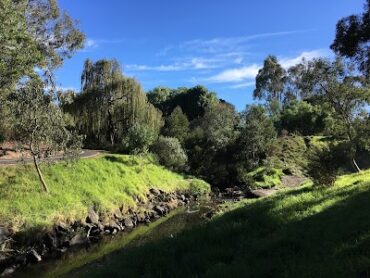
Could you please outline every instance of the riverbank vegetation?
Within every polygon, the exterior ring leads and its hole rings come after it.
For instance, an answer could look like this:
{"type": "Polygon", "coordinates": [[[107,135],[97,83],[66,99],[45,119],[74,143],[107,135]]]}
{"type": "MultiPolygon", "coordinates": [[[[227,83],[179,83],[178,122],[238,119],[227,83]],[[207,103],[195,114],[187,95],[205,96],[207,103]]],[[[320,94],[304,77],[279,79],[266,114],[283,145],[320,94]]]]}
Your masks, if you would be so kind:
{"type": "Polygon", "coordinates": [[[167,192],[183,192],[204,193],[209,191],[209,185],[202,181],[191,178],[187,179],[180,175],[169,171],[155,164],[152,158],[144,156],[110,155],[106,154],[96,158],[84,159],[69,165],[62,163],[49,166],[43,165],[42,169],[50,189],[50,194],[43,193],[37,185],[38,181],[36,174],[29,165],[0,167],[0,217],[2,226],[15,232],[36,229],[50,228],[54,225],[62,223],[66,224],[85,220],[88,210],[93,207],[98,212],[108,214],[123,206],[125,210],[136,207],[137,199],[145,201],[149,189],[153,188],[167,192]]]}
{"type": "MultiPolygon", "coordinates": [[[[88,277],[100,277],[104,275],[116,276],[123,272],[129,277],[231,277],[263,277],[267,276],[280,277],[356,277],[364,275],[369,272],[370,242],[369,243],[370,219],[368,214],[370,193],[370,170],[361,173],[342,176],[338,178],[334,187],[317,187],[309,185],[296,189],[283,191],[273,196],[255,200],[248,200],[235,204],[225,203],[223,210],[207,224],[163,240],[127,250],[112,258],[100,268],[88,273],[88,277]]],[[[83,276],[83,272],[78,273],[83,276]]]]}

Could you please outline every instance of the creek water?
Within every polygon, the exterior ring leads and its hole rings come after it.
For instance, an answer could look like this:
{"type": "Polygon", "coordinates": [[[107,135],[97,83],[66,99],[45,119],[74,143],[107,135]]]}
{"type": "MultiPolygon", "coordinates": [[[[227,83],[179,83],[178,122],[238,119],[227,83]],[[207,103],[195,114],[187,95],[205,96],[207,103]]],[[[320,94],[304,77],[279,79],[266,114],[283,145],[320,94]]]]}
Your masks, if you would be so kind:
{"type": "Polygon", "coordinates": [[[98,243],[91,245],[90,247],[66,253],[61,259],[46,261],[20,270],[15,273],[14,277],[85,277],[89,277],[89,274],[93,273],[98,269],[103,269],[112,260],[117,256],[122,255],[122,252],[128,252],[134,248],[149,242],[172,236],[175,234],[200,224],[206,222],[204,214],[210,211],[215,207],[215,203],[210,201],[201,201],[203,202],[193,203],[188,206],[177,209],[173,211],[166,216],[159,219],[148,225],[141,225],[129,232],[123,232],[111,237],[105,237],[98,243]]]}

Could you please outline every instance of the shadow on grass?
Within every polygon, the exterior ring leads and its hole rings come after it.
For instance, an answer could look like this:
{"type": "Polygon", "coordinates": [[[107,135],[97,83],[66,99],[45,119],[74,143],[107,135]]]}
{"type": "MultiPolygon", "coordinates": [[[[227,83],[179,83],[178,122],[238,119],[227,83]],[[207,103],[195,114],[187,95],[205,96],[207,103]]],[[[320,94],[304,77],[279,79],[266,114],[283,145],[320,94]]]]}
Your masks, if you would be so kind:
{"type": "Polygon", "coordinates": [[[311,189],[293,190],[285,195],[279,195],[256,202],[226,214],[205,225],[182,233],[172,238],[162,240],[126,250],[126,252],[107,257],[98,267],[90,268],[78,273],[78,277],[229,277],[367,277],[370,264],[370,192],[369,186],[359,190],[352,186],[337,192],[329,192],[323,191],[319,198],[302,199],[296,206],[284,203],[299,197],[304,193],[309,193],[311,189]],[[331,199],[337,201],[321,209],[314,207],[323,202],[330,202],[331,199]]]}

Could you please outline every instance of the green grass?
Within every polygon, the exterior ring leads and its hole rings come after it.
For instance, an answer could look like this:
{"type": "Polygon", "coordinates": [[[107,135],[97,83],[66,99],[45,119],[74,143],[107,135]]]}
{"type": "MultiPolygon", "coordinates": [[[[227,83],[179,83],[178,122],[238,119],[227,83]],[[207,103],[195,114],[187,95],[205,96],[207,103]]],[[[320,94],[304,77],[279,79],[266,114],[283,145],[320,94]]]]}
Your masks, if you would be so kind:
{"type": "Polygon", "coordinates": [[[298,189],[283,191],[276,195],[256,200],[248,200],[234,205],[228,204],[223,208],[227,211],[217,216],[210,222],[192,230],[181,233],[171,239],[167,239],[128,250],[108,263],[105,263],[88,276],[91,277],[116,277],[123,273],[128,277],[366,277],[370,270],[370,170],[362,173],[344,176],[339,179],[334,187],[324,188],[307,185],[298,189]]]}
{"type": "Polygon", "coordinates": [[[282,169],[278,169],[266,167],[260,167],[255,170],[246,174],[244,179],[248,186],[252,188],[263,188],[265,189],[270,188],[277,187],[281,186],[282,183],[281,178],[283,175],[282,169]]]}
{"type": "Polygon", "coordinates": [[[41,167],[50,190],[50,195],[43,192],[34,169],[32,165],[0,168],[0,224],[7,226],[11,225],[15,231],[48,227],[59,221],[67,222],[84,218],[89,207],[93,206],[100,211],[108,213],[123,205],[126,208],[135,206],[135,197],[145,199],[148,188],[157,188],[167,192],[179,190],[189,190],[200,191],[209,190],[209,186],[205,182],[193,179],[186,179],[180,175],[169,171],[153,163],[149,157],[117,155],[107,155],[96,158],[80,160],[74,164],[68,165],[61,163],[41,167]]]}

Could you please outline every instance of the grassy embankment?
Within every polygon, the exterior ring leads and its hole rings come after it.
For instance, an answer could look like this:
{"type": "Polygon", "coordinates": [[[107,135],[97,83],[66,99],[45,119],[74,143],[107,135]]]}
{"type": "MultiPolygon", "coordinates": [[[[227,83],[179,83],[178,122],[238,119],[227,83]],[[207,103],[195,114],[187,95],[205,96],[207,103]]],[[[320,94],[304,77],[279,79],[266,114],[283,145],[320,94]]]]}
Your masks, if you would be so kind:
{"type": "Polygon", "coordinates": [[[95,271],[89,277],[113,276],[122,273],[128,277],[367,277],[370,269],[370,170],[362,173],[343,176],[339,179],[334,187],[322,188],[307,185],[298,189],[282,191],[276,195],[256,200],[249,200],[233,205],[229,204],[224,213],[214,218],[211,222],[192,230],[179,234],[173,238],[131,249],[95,271]]]}
{"type": "Polygon", "coordinates": [[[153,163],[148,157],[117,155],[106,155],[97,158],[80,160],[74,164],[68,165],[61,163],[50,166],[43,166],[42,169],[46,180],[50,188],[50,195],[42,191],[36,174],[32,165],[25,165],[14,167],[0,167],[0,224],[5,226],[12,225],[15,230],[25,230],[31,228],[41,228],[50,226],[59,221],[70,221],[85,218],[89,207],[94,206],[98,211],[110,212],[124,204],[126,208],[135,206],[135,197],[145,199],[149,188],[156,188],[168,192],[179,190],[189,191],[209,189],[205,182],[198,180],[186,179],[180,175],[167,170],[153,163]]]}

